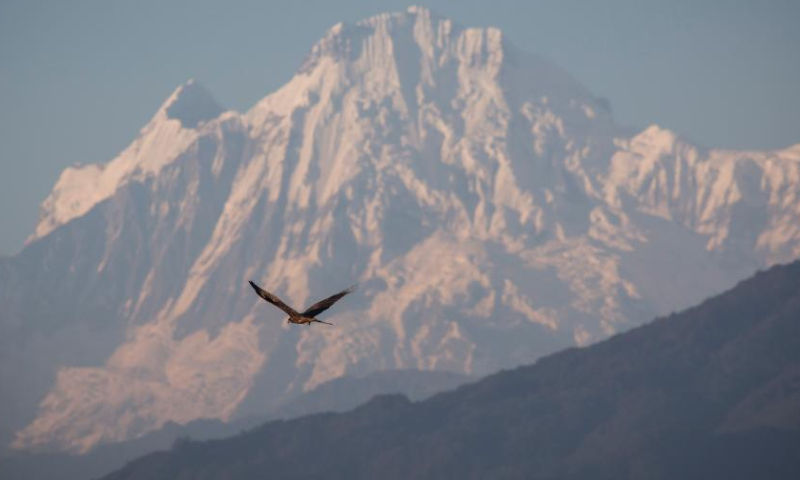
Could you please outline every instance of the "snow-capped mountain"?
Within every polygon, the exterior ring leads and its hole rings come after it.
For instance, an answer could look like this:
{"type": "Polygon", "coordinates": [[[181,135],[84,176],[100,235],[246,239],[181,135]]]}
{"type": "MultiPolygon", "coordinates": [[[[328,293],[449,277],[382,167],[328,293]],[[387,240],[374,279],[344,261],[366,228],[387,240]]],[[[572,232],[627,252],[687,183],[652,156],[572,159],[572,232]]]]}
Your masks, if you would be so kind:
{"type": "Polygon", "coordinates": [[[637,133],[615,125],[608,106],[555,65],[512,47],[497,28],[463,28],[420,7],[333,27],[313,49],[293,79],[243,114],[223,110],[200,84],[191,81],[176,90],[128,148],[107,164],[67,168],[44,203],[41,221],[19,256],[0,260],[1,381],[10,396],[1,428],[16,448],[54,448],[82,452],[104,442],[135,438],[168,422],[184,423],[200,418],[230,419],[263,411],[290,396],[347,373],[409,367],[481,374],[528,362],[560,347],[591,342],[724,290],[761,267],[800,257],[800,145],[771,152],[720,151],[695,147],[655,125],[637,133]],[[299,308],[357,281],[362,286],[324,316],[336,326],[299,327],[283,323],[284,314],[260,301],[246,285],[251,278],[299,308]]]}

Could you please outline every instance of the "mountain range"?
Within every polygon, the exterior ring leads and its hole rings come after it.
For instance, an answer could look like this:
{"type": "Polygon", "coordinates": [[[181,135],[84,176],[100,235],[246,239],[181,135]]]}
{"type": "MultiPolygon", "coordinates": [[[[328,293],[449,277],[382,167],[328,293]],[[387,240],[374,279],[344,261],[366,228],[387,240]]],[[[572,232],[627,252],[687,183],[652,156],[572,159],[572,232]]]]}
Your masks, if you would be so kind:
{"type": "Polygon", "coordinates": [[[167,452],[152,453],[109,475],[104,480],[230,479],[269,478],[296,479],[547,479],[594,480],[620,478],[639,479],[797,479],[800,472],[800,336],[800,262],[774,267],[699,305],[589,347],[569,349],[539,360],[536,364],[506,371],[417,403],[401,395],[379,396],[350,412],[318,414],[289,421],[274,421],[230,439],[201,442],[184,439],[167,452]]]}
{"type": "MultiPolygon", "coordinates": [[[[776,151],[726,151],[697,146],[656,125],[637,131],[616,125],[609,105],[553,63],[515,48],[497,28],[464,28],[421,7],[333,27],[312,49],[293,79],[243,113],[223,109],[198,81],[184,83],[166,100],[128,148],[107,163],[69,167],[43,203],[40,221],[19,255],[0,258],[0,380],[3,389],[0,440],[16,449],[84,453],[104,444],[140,438],[165,426],[204,419],[229,422],[266,413],[292,397],[338,377],[407,368],[482,375],[528,363],[569,345],[586,345],[719,293],[761,268],[800,257],[800,144],[776,151]],[[323,316],[335,326],[298,327],[284,323],[282,314],[253,295],[246,281],[253,280],[297,306],[358,282],[361,288],[323,316]]],[[[391,398],[385,401],[405,412],[404,402],[391,398]]]]}

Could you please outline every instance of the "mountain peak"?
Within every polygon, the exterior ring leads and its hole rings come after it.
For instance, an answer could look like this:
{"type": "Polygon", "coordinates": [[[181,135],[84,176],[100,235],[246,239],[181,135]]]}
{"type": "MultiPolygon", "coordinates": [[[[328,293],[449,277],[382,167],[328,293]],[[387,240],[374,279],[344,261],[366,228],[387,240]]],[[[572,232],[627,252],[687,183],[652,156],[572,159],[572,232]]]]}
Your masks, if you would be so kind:
{"type": "Polygon", "coordinates": [[[155,174],[176,158],[198,135],[197,127],[202,123],[218,117],[224,111],[205,87],[195,80],[191,79],[175,89],[132,143],[115,158],[107,163],[80,165],[68,168],[62,173],[53,189],[43,203],[38,224],[34,233],[26,240],[26,244],[45,236],[58,227],[84,214],[97,204],[113,195],[119,186],[125,184],[132,179],[155,174]]]}
{"type": "Polygon", "coordinates": [[[190,79],[175,89],[158,111],[168,118],[178,120],[184,128],[195,128],[202,122],[216,118],[224,110],[205,87],[194,79],[190,79]]]}
{"type": "Polygon", "coordinates": [[[378,23],[395,22],[405,22],[411,20],[429,20],[450,22],[451,21],[426,7],[416,5],[412,5],[403,11],[386,12],[377,14],[359,21],[355,24],[362,25],[374,25],[378,23]]]}
{"type": "Polygon", "coordinates": [[[429,9],[423,6],[415,5],[411,5],[405,10],[409,13],[414,14],[427,14],[429,15],[431,13],[429,9]]]}
{"type": "Polygon", "coordinates": [[[419,106],[426,103],[436,104],[439,111],[446,112],[464,99],[478,92],[497,107],[494,111],[506,116],[511,115],[507,108],[509,104],[539,105],[559,117],[569,118],[568,123],[613,124],[608,107],[565,71],[544,58],[516,49],[497,27],[464,27],[425,8],[413,6],[404,11],[383,13],[352,23],[337,23],[313,46],[294,78],[278,91],[262,99],[247,115],[255,127],[288,114],[296,108],[306,109],[315,104],[334,105],[351,91],[362,105],[389,105],[403,116],[417,116],[419,106]]]}
{"type": "MultiPolygon", "coordinates": [[[[412,6],[404,11],[387,12],[377,14],[352,23],[338,23],[329,29],[323,37],[313,47],[300,72],[308,71],[309,65],[315,65],[321,57],[330,56],[338,60],[357,60],[363,52],[363,48],[375,48],[381,45],[366,45],[362,43],[375,43],[376,38],[403,43],[410,40],[418,45],[423,54],[431,52],[435,43],[441,49],[462,31],[461,27],[453,28],[453,22],[422,7],[412,6]]],[[[393,56],[402,53],[391,47],[387,52],[378,47],[379,51],[393,56]]]]}

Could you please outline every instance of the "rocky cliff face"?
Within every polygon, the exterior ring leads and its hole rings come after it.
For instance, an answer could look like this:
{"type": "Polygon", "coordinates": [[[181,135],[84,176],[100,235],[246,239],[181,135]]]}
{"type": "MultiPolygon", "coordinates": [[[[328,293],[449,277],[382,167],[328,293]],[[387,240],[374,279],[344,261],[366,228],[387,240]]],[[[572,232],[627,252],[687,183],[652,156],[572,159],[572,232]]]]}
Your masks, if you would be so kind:
{"type": "Polygon", "coordinates": [[[565,345],[588,343],[723,290],[760,267],[800,257],[800,146],[773,152],[736,152],[700,149],[653,125],[639,134],[616,126],[605,103],[556,66],[512,47],[495,28],[464,29],[419,7],[333,28],[313,49],[294,79],[243,114],[222,110],[200,84],[191,81],[176,90],[127,150],[109,163],[66,169],[43,205],[42,218],[23,253],[0,261],[3,343],[0,380],[11,392],[2,432],[18,448],[47,447],[83,452],[100,443],[137,437],[169,421],[181,423],[200,418],[228,419],[261,411],[290,396],[347,373],[409,367],[481,374],[527,362],[565,345]],[[282,313],[258,300],[245,283],[251,278],[299,308],[356,281],[362,286],[324,316],[336,326],[301,328],[283,323],[282,313]]]}

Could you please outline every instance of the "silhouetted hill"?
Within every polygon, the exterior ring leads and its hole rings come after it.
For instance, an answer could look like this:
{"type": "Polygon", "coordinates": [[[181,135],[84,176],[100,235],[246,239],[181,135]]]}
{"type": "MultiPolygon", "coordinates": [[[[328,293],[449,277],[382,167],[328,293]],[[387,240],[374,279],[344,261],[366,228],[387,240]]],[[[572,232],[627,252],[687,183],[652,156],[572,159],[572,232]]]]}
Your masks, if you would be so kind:
{"type": "Polygon", "coordinates": [[[193,421],[185,425],[169,423],[157,430],[137,439],[100,446],[85,454],[16,452],[0,457],[0,480],[58,480],[95,478],[119,468],[135,458],[154,451],[168,448],[179,438],[206,439],[220,438],[236,434],[260,424],[269,419],[286,419],[319,412],[339,412],[349,410],[379,394],[400,393],[416,400],[426,398],[438,392],[450,389],[469,381],[472,377],[450,372],[424,371],[407,369],[375,372],[360,376],[344,376],[322,384],[310,391],[296,396],[264,416],[243,418],[227,423],[214,419],[193,421]]]}
{"type": "Polygon", "coordinates": [[[528,366],[496,374],[480,381],[414,404],[401,395],[380,396],[350,412],[318,414],[289,421],[274,421],[228,440],[178,442],[171,451],[147,455],[109,476],[107,480],[304,478],[327,479],[615,479],[800,478],[800,261],[760,273],[733,289],[684,312],[661,319],[588,348],[566,350],[528,366]]]}
{"type": "Polygon", "coordinates": [[[421,400],[439,392],[452,389],[475,378],[452,372],[430,371],[422,371],[410,369],[373,372],[362,376],[347,376],[338,378],[325,383],[307,393],[301,394],[275,409],[271,417],[284,419],[322,412],[343,412],[352,409],[378,395],[390,393],[400,393],[413,400],[421,400]]]}

